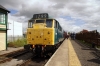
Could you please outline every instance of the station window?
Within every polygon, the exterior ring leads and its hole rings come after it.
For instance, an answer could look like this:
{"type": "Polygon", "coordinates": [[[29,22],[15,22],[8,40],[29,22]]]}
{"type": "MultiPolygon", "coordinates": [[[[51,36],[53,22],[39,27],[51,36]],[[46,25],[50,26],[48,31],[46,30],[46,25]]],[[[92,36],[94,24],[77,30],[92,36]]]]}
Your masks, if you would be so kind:
{"type": "Polygon", "coordinates": [[[0,13],[0,24],[5,24],[5,14],[4,13],[0,13]]]}

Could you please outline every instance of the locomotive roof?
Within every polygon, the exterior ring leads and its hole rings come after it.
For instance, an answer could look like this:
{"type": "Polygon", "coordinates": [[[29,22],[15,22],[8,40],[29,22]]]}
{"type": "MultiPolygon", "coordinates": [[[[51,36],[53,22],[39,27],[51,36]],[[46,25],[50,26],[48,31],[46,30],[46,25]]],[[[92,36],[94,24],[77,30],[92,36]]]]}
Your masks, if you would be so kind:
{"type": "MultiPolygon", "coordinates": [[[[47,19],[51,19],[55,20],[59,23],[56,19],[52,18],[45,18],[47,19]]],[[[30,21],[37,20],[32,18],[28,21],[30,21]]]]}

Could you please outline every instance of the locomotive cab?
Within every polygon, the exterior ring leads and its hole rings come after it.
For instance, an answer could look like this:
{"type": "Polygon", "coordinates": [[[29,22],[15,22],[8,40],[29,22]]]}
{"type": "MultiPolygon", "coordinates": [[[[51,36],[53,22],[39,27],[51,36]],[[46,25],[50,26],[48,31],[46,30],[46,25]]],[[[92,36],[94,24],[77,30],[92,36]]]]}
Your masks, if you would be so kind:
{"type": "Polygon", "coordinates": [[[43,20],[40,19],[36,20],[38,19],[34,20],[34,23],[30,22],[28,23],[30,23],[29,26],[30,27],[32,28],[28,28],[27,31],[27,41],[28,39],[27,44],[38,45],[36,44],[40,45],[38,44],[45,45],[53,45],[54,43],[53,44],[54,39],[53,41],[54,35],[53,36],[54,32],[53,29],[54,31],[53,26],[53,19],[43,19],[45,20],[41,19],[43,20]],[[32,24],[32,25],[31,26],[31,24],[32,24]]]}

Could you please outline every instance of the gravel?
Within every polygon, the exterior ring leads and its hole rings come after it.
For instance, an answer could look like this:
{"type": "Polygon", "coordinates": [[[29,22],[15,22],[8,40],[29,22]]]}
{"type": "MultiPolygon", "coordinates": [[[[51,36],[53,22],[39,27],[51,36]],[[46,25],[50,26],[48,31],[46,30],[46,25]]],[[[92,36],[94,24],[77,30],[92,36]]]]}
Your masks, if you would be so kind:
{"type": "Polygon", "coordinates": [[[98,54],[99,53],[94,50],[88,47],[84,46],[82,43],[79,42],[78,40],[71,40],[71,42],[73,46],[75,51],[81,63],[82,66],[100,66],[100,54],[98,54]],[[78,43],[77,42],[78,42],[78,43]],[[97,54],[98,54],[98,55],[97,54]],[[99,56],[98,56],[99,55],[99,56]]]}
{"type": "Polygon", "coordinates": [[[28,54],[25,54],[19,57],[15,58],[14,58],[10,61],[0,64],[0,66],[16,66],[16,65],[21,63],[25,60],[31,57],[33,55],[30,53],[26,53],[28,54]]]}

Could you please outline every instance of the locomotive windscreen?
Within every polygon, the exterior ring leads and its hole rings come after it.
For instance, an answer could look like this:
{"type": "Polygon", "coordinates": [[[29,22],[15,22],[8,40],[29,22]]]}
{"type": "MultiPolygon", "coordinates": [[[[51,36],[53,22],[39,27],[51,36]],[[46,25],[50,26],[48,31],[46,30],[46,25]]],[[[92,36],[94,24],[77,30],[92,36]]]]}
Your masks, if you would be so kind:
{"type": "Polygon", "coordinates": [[[33,15],[33,19],[38,19],[39,18],[43,19],[48,18],[48,13],[42,13],[40,14],[35,14],[33,15]]]}
{"type": "Polygon", "coordinates": [[[44,23],[46,21],[44,20],[36,20],[36,23],[44,23]]]}
{"type": "Polygon", "coordinates": [[[46,19],[46,23],[47,27],[52,27],[53,20],[51,19],[46,19]]]}

